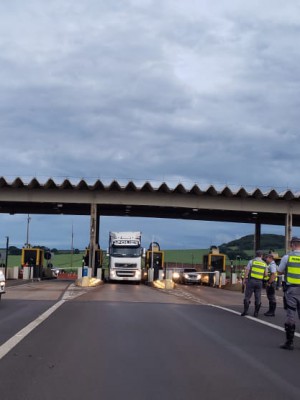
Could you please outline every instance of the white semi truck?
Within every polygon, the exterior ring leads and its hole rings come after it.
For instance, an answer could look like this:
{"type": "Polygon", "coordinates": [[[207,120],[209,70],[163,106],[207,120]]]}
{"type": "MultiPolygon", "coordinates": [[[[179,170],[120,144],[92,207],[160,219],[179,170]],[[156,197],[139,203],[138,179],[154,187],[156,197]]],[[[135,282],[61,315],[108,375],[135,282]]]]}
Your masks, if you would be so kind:
{"type": "Polygon", "coordinates": [[[141,232],[109,232],[109,247],[108,251],[109,261],[109,281],[132,281],[137,283],[141,282],[143,277],[142,264],[142,259],[145,255],[145,251],[141,245],[141,232]]]}

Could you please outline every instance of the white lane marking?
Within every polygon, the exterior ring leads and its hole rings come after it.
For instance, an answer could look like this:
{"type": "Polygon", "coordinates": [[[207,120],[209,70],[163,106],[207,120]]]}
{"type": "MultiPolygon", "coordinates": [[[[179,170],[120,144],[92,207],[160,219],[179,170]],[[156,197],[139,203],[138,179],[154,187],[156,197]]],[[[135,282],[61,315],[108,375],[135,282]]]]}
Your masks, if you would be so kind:
{"type": "Polygon", "coordinates": [[[44,321],[55,311],[68,300],[75,298],[84,293],[86,293],[86,290],[83,291],[77,290],[75,285],[71,284],[65,292],[61,300],[56,303],[42,314],[29,324],[18,332],[12,337],[0,346],[0,360],[11,350],[22,340],[39,325],[44,321]]]}
{"type": "MultiPolygon", "coordinates": [[[[199,304],[205,305],[220,309],[224,311],[232,313],[240,316],[241,313],[235,310],[217,305],[209,303],[202,301],[196,297],[191,296],[191,295],[186,292],[180,290],[180,289],[176,289],[179,291],[175,292],[169,291],[168,293],[174,295],[178,297],[184,297],[199,304]]],[[[274,329],[281,330],[279,331],[285,332],[284,328],[279,326],[260,319],[253,317],[249,316],[245,316],[242,318],[246,318],[258,323],[268,326],[274,329]]],[[[293,336],[300,337],[299,333],[295,332],[293,336]]]]}
{"type": "Polygon", "coordinates": [[[60,300],[46,311],[29,324],[24,328],[22,329],[11,338],[4,343],[4,344],[0,346],[0,360],[13,348],[22,340],[32,331],[45,320],[55,311],[63,304],[65,303],[65,300],[60,300]]]}

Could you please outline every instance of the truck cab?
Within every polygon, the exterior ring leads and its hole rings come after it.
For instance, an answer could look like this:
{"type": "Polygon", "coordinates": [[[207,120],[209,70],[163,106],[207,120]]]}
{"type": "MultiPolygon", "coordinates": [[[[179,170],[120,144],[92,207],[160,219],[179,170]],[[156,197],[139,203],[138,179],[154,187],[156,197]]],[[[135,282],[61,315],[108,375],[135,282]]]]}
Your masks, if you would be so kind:
{"type": "Polygon", "coordinates": [[[109,241],[109,249],[108,253],[109,257],[109,281],[132,281],[138,283],[140,283],[142,279],[142,259],[144,256],[144,250],[141,246],[141,232],[110,232],[109,241]]]}

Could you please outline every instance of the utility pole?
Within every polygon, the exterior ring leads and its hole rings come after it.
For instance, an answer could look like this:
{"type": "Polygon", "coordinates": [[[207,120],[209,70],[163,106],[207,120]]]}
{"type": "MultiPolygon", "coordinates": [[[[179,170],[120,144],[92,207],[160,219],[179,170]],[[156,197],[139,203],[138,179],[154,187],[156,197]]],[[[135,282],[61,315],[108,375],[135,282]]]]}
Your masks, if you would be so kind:
{"type": "Polygon", "coordinates": [[[29,214],[28,213],[27,222],[27,226],[26,241],[26,246],[27,248],[31,247],[29,245],[29,227],[30,221],[31,219],[29,214]]]}

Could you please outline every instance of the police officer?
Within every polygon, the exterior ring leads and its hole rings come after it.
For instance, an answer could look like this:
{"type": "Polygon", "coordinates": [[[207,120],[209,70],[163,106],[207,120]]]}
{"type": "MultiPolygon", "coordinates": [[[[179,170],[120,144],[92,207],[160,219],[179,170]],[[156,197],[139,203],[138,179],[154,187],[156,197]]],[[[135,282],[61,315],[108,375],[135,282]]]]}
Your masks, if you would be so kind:
{"type": "Polygon", "coordinates": [[[269,301],[269,310],[263,315],[267,316],[275,316],[276,304],[276,299],[275,292],[276,288],[277,272],[277,266],[274,260],[274,257],[272,253],[270,253],[265,256],[265,260],[268,266],[268,274],[266,277],[266,291],[267,297],[269,301]]]}
{"type": "Polygon", "coordinates": [[[264,278],[267,274],[267,264],[262,260],[263,254],[262,250],[257,250],[254,259],[250,260],[246,267],[245,276],[245,283],[246,287],[244,301],[244,310],[241,314],[242,317],[248,314],[248,311],[252,294],[254,293],[255,299],[255,306],[254,317],[258,317],[259,310],[261,306],[261,292],[264,278]]]}
{"type": "Polygon", "coordinates": [[[284,274],[285,281],[283,282],[284,300],[284,307],[286,310],[286,318],[285,322],[286,342],[279,347],[288,350],[293,350],[293,344],[295,329],[295,315],[297,310],[300,319],[300,237],[292,237],[291,242],[291,252],[282,257],[281,261],[277,270],[279,275],[284,274]]]}

